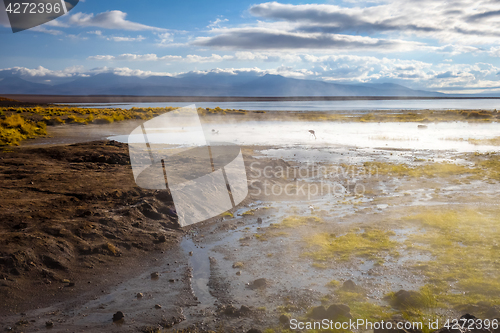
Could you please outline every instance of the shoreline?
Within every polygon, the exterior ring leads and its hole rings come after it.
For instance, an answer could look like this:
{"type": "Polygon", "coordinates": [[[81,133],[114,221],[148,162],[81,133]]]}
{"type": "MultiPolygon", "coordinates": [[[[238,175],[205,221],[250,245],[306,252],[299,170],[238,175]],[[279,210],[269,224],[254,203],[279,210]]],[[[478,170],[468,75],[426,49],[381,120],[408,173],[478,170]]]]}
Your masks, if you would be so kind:
{"type": "Polygon", "coordinates": [[[117,95],[92,95],[88,96],[82,95],[33,95],[5,94],[4,97],[14,99],[23,102],[48,104],[55,103],[145,103],[178,102],[267,102],[290,101],[345,101],[368,100],[451,100],[455,99],[462,100],[500,99],[500,97],[429,97],[407,96],[304,96],[282,97],[268,97],[264,96],[260,97],[234,96],[139,96],[117,95]]]}

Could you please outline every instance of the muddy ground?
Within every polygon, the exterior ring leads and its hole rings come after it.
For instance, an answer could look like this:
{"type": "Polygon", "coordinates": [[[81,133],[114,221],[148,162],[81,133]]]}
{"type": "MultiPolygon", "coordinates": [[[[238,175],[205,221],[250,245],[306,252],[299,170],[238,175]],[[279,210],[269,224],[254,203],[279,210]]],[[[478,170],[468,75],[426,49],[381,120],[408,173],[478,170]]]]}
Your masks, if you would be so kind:
{"type": "MultiPolygon", "coordinates": [[[[401,309],[385,297],[391,292],[420,290],[428,278],[414,266],[433,259],[428,252],[408,251],[405,241],[419,226],[404,218],[427,207],[495,207],[498,196],[498,181],[469,180],[463,175],[412,177],[353,171],[352,167],[363,168],[365,162],[405,163],[417,167],[432,160],[449,161],[465,165],[476,162],[476,155],[449,152],[337,147],[315,151],[316,157],[305,147],[243,147],[250,194],[245,201],[229,213],[183,229],[178,229],[172,199],[167,191],[142,190],[135,185],[128,159],[127,145],[112,141],[95,142],[37,148],[10,148],[0,154],[1,212],[0,240],[1,304],[0,328],[16,332],[46,331],[49,327],[51,332],[152,332],[163,331],[208,332],[245,332],[253,328],[278,332],[286,330],[288,318],[319,319],[331,305],[351,306],[349,315],[401,318],[401,309]],[[354,230],[356,234],[379,229],[397,244],[368,255],[354,255],[343,261],[337,252],[325,260],[313,259],[310,238],[322,234],[341,238],[354,230]],[[327,180],[332,186],[329,193],[312,193],[313,185],[321,186],[325,180],[323,167],[330,171],[340,167],[345,168],[327,180]],[[120,320],[111,320],[119,310],[125,316],[120,320]],[[305,152],[309,157],[299,158],[305,152]]],[[[465,304],[460,308],[440,309],[442,315],[454,319],[466,312],[488,313],[492,318],[500,313],[495,303],[465,304]]],[[[398,294],[410,297],[410,292],[398,294]]]]}
{"type": "Polygon", "coordinates": [[[132,268],[123,265],[142,266],[140,260],[148,253],[164,250],[178,243],[183,231],[178,229],[170,195],[167,191],[159,192],[143,190],[135,185],[130,167],[127,146],[116,142],[96,142],[92,143],[34,149],[17,148],[7,149],[0,153],[0,214],[2,221],[0,225],[0,276],[2,281],[0,303],[1,313],[13,313],[22,312],[29,308],[43,306],[60,299],[114,283],[117,276],[132,268]]]}

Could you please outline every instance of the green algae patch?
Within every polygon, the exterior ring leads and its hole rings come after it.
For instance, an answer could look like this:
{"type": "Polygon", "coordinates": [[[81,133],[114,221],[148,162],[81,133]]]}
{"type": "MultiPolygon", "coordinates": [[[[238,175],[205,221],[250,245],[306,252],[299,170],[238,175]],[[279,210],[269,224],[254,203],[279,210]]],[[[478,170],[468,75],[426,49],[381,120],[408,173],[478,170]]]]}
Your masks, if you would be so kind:
{"type": "Polygon", "coordinates": [[[500,137],[493,137],[495,138],[487,139],[468,139],[467,141],[475,145],[483,145],[500,146],[500,137]]]}
{"type": "Polygon", "coordinates": [[[322,219],[316,216],[303,216],[293,215],[295,216],[290,216],[286,217],[279,223],[272,226],[274,228],[293,228],[306,225],[313,224],[318,224],[323,223],[322,219]]]}
{"type": "Polygon", "coordinates": [[[375,229],[369,229],[363,232],[350,232],[344,235],[338,237],[333,234],[325,233],[318,233],[305,239],[311,251],[305,252],[305,256],[312,258],[316,261],[321,262],[336,260],[343,261],[347,261],[354,257],[361,257],[376,261],[378,264],[382,264],[386,255],[397,256],[398,254],[396,250],[397,242],[390,239],[390,237],[396,235],[391,231],[386,231],[375,229]]]}
{"type": "Polygon", "coordinates": [[[430,210],[408,217],[407,220],[421,224],[421,231],[412,235],[406,240],[407,250],[428,253],[434,259],[418,263],[413,268],[427,278],[428,286],[432,291],[441,307],[455,307],[482,302],[500,305],[500,211],[496,209],[483,208],[483,209],[470,209],[438,211],[430,210]]]}
{"type": "Polygon", "coordinates": [[[364,166],[370,175],[381,176],[421,178],[435,178],[458,177],[464,177],[470,180],[493,180],[500,181],[500,156],[494,153],[477,153],[468,155],[467,160],[471,164],[467,165],[443,162],[444,163],[432,163],[413,165],[379,162],[365,162],[364,166]]]}
{"type": "Polygon", "coordinates": [[[391,307],[383,306],[366,301],[355,301],[349,303],[351,310],[351,314],[354,318],[358,319],[363,319],[369,322],[378,322],[382,320],[386,321],[390,319],[394,315],[394,311],[389,308],[391,307]]]}
{"type": "Polygon", "coordinates": [[[404,164],[397,164],[381,162],[367,162],[363,164],[372,174],[393,176],[398,177],[402,177],[406,176],[415,178],[426,177],[432,178],[433,177],[443,177],[469,174],[473,175],[481,173],[481,171],[467,166],[451,163],[432,163],[423,165],[411,166],[404,164]]]}

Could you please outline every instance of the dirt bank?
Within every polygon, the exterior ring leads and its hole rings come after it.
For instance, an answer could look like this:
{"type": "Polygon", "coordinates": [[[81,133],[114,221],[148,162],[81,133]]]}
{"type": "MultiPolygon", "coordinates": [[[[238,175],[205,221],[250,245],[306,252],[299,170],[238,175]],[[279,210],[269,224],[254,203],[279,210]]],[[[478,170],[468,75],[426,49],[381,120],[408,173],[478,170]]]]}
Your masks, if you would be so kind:
{"type": "Polygon", "coordinates": [[[140,270],[144,254],[153,251],[161,251],[177,243],[182,232],[177,227],[175,214],[169,192],[144,190],[135,185],[129,162],[127,145],[114,142],[103,141],[45,148],[20,148],[5,150],[0,153],[0,209],[0,313],[17,312],[51,303],[72,294],[80,294],[95,288],[103,288],[128,271],[140,270]],[[95,276],[99,276],[99,286],[89,281],[96,281],[95,276]]]}

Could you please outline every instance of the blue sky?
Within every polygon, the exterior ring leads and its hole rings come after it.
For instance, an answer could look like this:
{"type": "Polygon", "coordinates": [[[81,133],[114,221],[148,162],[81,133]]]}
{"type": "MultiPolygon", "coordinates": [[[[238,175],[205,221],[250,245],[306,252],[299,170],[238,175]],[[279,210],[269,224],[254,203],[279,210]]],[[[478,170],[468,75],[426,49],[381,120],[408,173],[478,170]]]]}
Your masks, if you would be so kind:
{"type": "Polygon", "coordinates": [[[193,1],[174,1],[85,0],[66,15],[36,28],[13,34],[1,1],[0,10],[0,40],[2,47],[0,58],[0,79],[8,75],[18,75],[30,81],[55,84],[85,76],[108,72],[124,75],[148,76],[153,75],[181,75],[188,72],[225,72],[237,75],[242,73],[275,74],[297,78],[312,79],[343,83],[365,83],[392,82],[415,88],[454,93],[500,92],[500,2],[492,0],[421,0],[321,1],[317,2],[193,1]]]}

